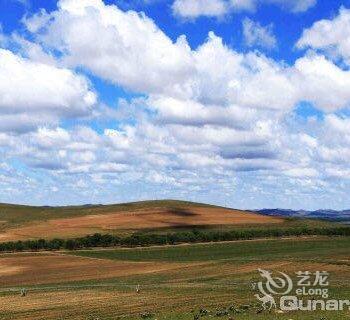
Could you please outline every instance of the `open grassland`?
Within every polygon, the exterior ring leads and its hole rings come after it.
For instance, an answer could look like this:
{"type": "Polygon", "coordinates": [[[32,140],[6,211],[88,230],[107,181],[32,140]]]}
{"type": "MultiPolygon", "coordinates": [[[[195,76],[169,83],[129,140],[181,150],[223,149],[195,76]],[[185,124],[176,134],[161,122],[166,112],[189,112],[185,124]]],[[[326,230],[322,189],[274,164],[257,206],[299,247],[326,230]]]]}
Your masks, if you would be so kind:
{"type": "Polygon", "coordinates": [[[266,216],[247,211],[243,211],[196,203],[170,200],[166,201],[150,201],[116,205],[68,207],[36,207],[9,205],[0,205],[0,242],[24,240],[51,239],[58,238],[62,239],[82,237],[96,233],[109,234],[125,237],[137,233],[161,234],[173,232],[190,231],[194,229],[206,231],[218,231],[222,232],[241,229],[262,229],[277,228],[281,230],[300,228],[320,228],[337,227],[335,223],[319,221],[273,217],[266,216]]]}
{"type": "Polygon", "coordinates": [[[5,241],[22,240],[34,238],[51,238],[60,237],[67,238],[75,236],[81,236],[98,232],[109,233],[118,230],[137,230],[153,228],[164,228],[178,226],[196,226],[221,225],[273,224],[282,223],[283,219],[270,217],[242,211],[217,208],[193,208],[190,210],[172,210],[157,208],[153,209],[113,213],[61,219],[52,219],[44,222],[36,223],[32,223],[7,230],[0,235],[0,240],[5,241]]]}
{"type": "Polygon", "coordinates": [[[70,218],[79,217],[90,215],[94,215],[107,214],[113,212],[117,213],[120,212],[125,212],[154,209],[157,208],[167,208],[171,209],[199,207],[211,208],[220,208],[220,207],[199,203],[185,201],[171,200],[156,200],[154,201],[144,201],[107,205],[94,205],[72,206],[53,207],[47,206],[32,206],[8,204],[0,204],[0,223],[5,223],[12,225],[16,225],[36,221],[46,221],[52,219],[70,218]]]}
{"type": "Polygon", "coordinates": [[[118,205],[83,207],[64,207],[58,208],[15,206],[9,205],[0,205],[0,242],[33,239],[71,238],[96,233],[126,233],[141,230],[177,228],[183,228],[197,226],[230,226],[267,225],[282,224],[285,220],[280,218],[265,216],[250,212],[193,203],[174,201],[152,201],[118,205]]]}
{"type": "Polygon", "coordinates": [[[178,263],[173,263],[161,262],[157,263],[147,262],[119,261],[100,259],[88,259],[80,257],[75,257],[53,253],[39,253],[35,254],[13,254],[1,256],[0,263],[0,271],[1,285],[6,286],[48,284],[56,281],[63,282],[77,281],[93,279],[100,279],[109,278],[115,276],[125,276],[139,274],[145,274],[169,270],[173,268],[177,269],[184,264],[178,263]]]}
{"type": "Polygon", "coordinates": [[[306,259],[307,261],[314,260],[322,260],[331,255],[339,254],[342,256],[348,255],[350,260],[350,238],[312,238],[261,240],[242,241],[225,243],[198,244],[192,245],[187,244],[176,246],[168,246],[166,249],[162,247],[140,248],[126,249],[128,248],[98,250],[74,251],[69,254],[81,256],[108,259],[138,261],[206,261],[210,260],[214,261],[219,260],[252,261],[272,260],[286,259],[290,260],[295,259],[299,260],[306,259]]]}
{"type": "Polygon", "coordinates": [[[0,319],[6,320],[11,319],[90,319],[140,319],[140,313],[149,312],[155,315],[152,319],[192,320],[202,307],[211,312],[200,319],[215,319],[216,312],[234,305],[238,308],[243,305],[250,305],[242,313],[223,316],[217,319],[229,319],[230,316],[238,320],[254,319],[269,320],[275,319],[290,320],[342,320],[350,319],[350,312],[294,312],[281,314],[264,312],[256,314],[257,306],[251,284],[259,279],[257,268],[286,272],[326,270],[330,272],[330,294],[333,299],[350,299],[350,238],[346,237],[337,238],[324,238],[277,240],[259,240],[235,242],[126,249],[107,249],[54,253],[36,253],[4,254],[0,255],[0,264],[2,272],[0,276],[0,319]],[[25,297],[20,297],[19,292],[20,287],[26,287],[29,294],[25,297]],[[136,284],[140,285],[141,291],[138,295],[135,290],[136,284]]]}

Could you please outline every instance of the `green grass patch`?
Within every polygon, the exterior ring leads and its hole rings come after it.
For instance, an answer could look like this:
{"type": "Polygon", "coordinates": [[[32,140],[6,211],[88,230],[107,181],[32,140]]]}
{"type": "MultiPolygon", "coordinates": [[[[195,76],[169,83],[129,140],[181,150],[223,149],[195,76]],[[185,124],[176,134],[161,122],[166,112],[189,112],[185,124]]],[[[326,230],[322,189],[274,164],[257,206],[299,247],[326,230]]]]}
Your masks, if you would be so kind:
{"type": "Polygon", "coordinates": [[[245,261],[266,260],[297,259],[317,260],[338,255],[348,255],[350,246],[350,237],[336,237],[332,238],[316,239],[266,240],[248,241],[224,243],[199,244],[161,247],[124,249],[124,248],[101,250],[71,251],[70,254],[82,256],[108,259],[138,261],[176,261],[180,262],[187,261],[206,261],[229,260],[245,261]]]}

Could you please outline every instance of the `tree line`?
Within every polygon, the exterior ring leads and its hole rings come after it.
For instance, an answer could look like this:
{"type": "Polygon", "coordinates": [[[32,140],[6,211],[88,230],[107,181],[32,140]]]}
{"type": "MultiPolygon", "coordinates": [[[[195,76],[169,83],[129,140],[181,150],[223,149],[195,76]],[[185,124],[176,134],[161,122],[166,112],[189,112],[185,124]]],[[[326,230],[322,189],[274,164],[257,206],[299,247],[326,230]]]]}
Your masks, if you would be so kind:
{"type": "Polygon", "coordinates": [[[142,233],[135,233],[129,236],[121,237],[109,234],[97,234],[71,239],[57,239],[48,240],[42,239],[0,243],[0,252],[54,250],[64,249],[69,250],[74,250],[98,247],[105,247],[124,246],[128,247],[156,245],[171,245],[183,243],[210,242],[242,240],[246,240],[258,238],[276,238],[280,237],[317,235],[328,236],[350,236],[350,227],[333,227],[321,228],[299,227],[300,228],[277,229],[239,229],[227,231],[207,231],[197,230],[167,233],[162,234],[142,233]]]}

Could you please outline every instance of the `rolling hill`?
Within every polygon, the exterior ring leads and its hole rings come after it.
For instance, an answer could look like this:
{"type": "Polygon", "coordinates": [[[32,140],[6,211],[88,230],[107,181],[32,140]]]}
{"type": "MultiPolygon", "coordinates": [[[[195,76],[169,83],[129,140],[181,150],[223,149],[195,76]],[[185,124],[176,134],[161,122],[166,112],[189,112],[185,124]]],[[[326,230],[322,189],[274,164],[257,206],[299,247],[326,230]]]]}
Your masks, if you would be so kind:
{"type": "Polygon", "coordinates": [[[37,207],[10,205],[4,204],[0,205],[0,241],[8,241],[30,239],[62,237],[66,238],[90,234],[98,232],[107,233],[126,233],[141,230],[155,230],[198,227],[231,226],[253,226],[283,224],[285,219],[276,217],[272,217],[250,212],[197,203],[169,200],[150,201],[111,205],[94,205],[63,207],[37,207]]]}

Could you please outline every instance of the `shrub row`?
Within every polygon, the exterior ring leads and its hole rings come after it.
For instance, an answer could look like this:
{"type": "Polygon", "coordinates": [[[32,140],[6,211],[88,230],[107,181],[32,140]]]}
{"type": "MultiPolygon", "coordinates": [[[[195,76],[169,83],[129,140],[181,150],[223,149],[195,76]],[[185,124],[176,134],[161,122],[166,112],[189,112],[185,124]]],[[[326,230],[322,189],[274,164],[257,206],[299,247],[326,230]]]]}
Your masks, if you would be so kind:
{"type": "Polygon", "coordinates": [[[204,231],[194,230],[186,232],[181,232],[161,234],[137,233],[123,238],[113,235],[107,234],[103,235],[98,233],[78,238],[65,240],[61,239],[46,240],[44,239],[0,243],[0,251],[4,252],[13,251],[57,250],[62,249],[74,250],[87,248],[100,247],[126,246],[130,247],[137,246],[162,245],[184,243],[209,242],[240,240],[247,240],[257,238],[273,238],[293,236],[318,235],[331,236],[350,236],[350,227],[314,228],[306,228],[270,229],[246,229],[226,231],[204,231]]]}

